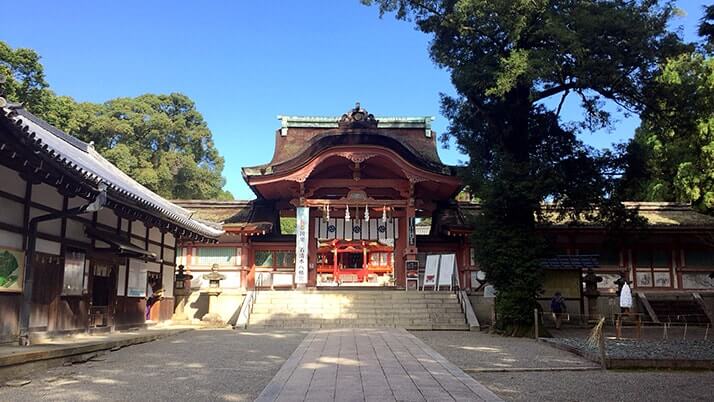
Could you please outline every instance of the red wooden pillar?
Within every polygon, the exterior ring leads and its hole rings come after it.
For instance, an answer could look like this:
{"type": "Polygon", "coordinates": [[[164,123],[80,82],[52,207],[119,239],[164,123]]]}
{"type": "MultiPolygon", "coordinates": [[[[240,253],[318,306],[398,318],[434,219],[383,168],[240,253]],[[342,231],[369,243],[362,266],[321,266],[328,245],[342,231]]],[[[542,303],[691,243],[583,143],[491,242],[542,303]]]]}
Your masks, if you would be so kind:
{"type": "Polygon", "coordinates": [[[362,277],[362,282],[367,282],[368,268],[367,253],[367,249],[366,245],[364,241],[361,242],[362,245],[363,251],[363,256],[362,277]]]}
{"type": "Polygon", "coordinates": [[[247,236],[246,243],[244,249],[246,253],[248,271],[246,277],[247,280],[246,285],[246,289],[255,289],[255,272],[254,255],[255,251],[250,242],[249,238],[247,236]]]}

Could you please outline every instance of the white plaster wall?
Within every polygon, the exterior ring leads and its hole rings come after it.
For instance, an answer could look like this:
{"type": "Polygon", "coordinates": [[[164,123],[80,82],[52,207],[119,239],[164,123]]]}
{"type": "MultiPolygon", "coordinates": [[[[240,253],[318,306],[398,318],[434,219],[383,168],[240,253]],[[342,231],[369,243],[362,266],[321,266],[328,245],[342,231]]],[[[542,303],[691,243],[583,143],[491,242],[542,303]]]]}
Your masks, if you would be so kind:
{"type": "Polygon", "coordinates": [[[6,167],[0,165],[0,182],[1,184],[0,189],[5,192],[13,194],[24,198],[26,185],[25,186],[25,181],[21,178],[17,172],[6,167]]]}
{"type": "Polygon", "coordinates": [[[132,237],[130,240],[131,244],[132,244],[143,249],[145,248],[145,243],[144,236],[140,236],[143,238],[141,239],[137,239],[132,237]]]}
{"type": "Polygon", "coordinates": [[[117,221],[117,217],[112,209],[107,208],[103,208],[97,212],[97,222],[111,227],[116,229],[117,221]]]}
{"type": "Polygon", "coordinates": [[[154,227],[153,227],[149,229],[149,239],[157,242],[161,242],[161,233],[159,229],[154,227]]]}
{"type": "Polygon", "coordinates": [[[68,208],[73,208],[81,206],[86,204],[89,202],[85,199],[80,197],[73,197],[68,200],[68,208]]]}
{"type": "Polygon", "coordinates": [[[165,235],[165,244],[172,246],[174,246],[175,238],[173,234],[167,232],[165,235]]]}
{"type": "Polygon", "coordinates": [[[35,251],[55,255],[60,255],[61,246],[60,243],[46,240],[38,238],[36,240],[36,244],[35,251]]]}
{"type": "Polygon", "coordinates": [[[161,268],[160,264],[153,262],[146,262],[146,266],[148,271],[153,272],[159,273],[161,272],[161,268]]]}
{"type": "Polygon", "coordinates": [[[68,218],[67,220],[66,233],[66,237],[73,240],[85,242],[90,242],[86,235],[84,229],[84,223],[68,218]]]}
{"type": "Polygon", "coordinates": [[[161,247],[152,243],[149,243],[148,250],[150,252],[154,253],[157,257],[158,259],[161,255],[161,247]]]}
{"type": "MultiPolygon", "coordinates": [[[[61,236],[61,219],[57,218],[49,221],[41,222],[38,225],[38,232],[57,236],[61,236]]],[[[30,208],[30,220],[38,216],[42,216],[48,214],[49,212],[34,208],[30,208]]]]}
{"type": "Polygon", "coordinates": [[[4,198],[0,197],[0,222],[11,224],[17,226],[22,226],[23,216],[23,204],[4,198]]]}
{"type": "Polygon", "coordinates": [[[180,265],[179,261],[177,261],[174,250],[167,247],[164,247],[164,261],[171,262],[175,263],[178,267],[179,263],[180,265]]]}
{"type": "Polygon", "coordinates": [[[143,222],[134,220],[133,222],[132,220],[132,233],[140,236],[145,237],[146,232],[146,228],[143,222]]]}
{"type": "Polygon", "coordinates": [[[63,197],[57,190],[57,189],[46,184],[43,183],[38,185],[33,185],[32,192],[32,201],[38,204],[46,206],[52,208],[56,210],[61,210],[63,202],[63,197]]]}
{"type": "Polygon", "coordinates": [[[164,265],[162,275],[162,286],[164,289],[164,297],[173,297],[173,293],[175,273],[172,267],[164,265]]]}
{"type": "Polygon", "coordinates": [[[22,236],[21,234],[0,230],[0,246],[21,250],[22,248],[22,236]]]}

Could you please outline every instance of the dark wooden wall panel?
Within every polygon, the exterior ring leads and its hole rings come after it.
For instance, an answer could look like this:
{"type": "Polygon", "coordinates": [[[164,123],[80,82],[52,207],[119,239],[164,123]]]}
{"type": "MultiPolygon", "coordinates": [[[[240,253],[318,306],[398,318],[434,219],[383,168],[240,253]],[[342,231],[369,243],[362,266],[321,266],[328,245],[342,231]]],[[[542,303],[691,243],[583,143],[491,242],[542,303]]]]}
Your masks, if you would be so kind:
{"type": "MultiPolygon", "coordinates": [[[[157,315],[152,314],[152,320],[153,319],[157,319],[160,321],[170,320],[173,314],[174,306],[174,298],[165,298],[156,303],[156,308],[158,311],[157,315]]],[[[152,307],[152,313],[154,309],[152,307]]]]}
{"type": "Polygon", "coordinates": [[[145,321],[145,308],[146,304],[144,298],[122,297],[118,297],[116,309],[115,324],[118,329],[136,325],[143,325],[145,321]]]}
{"type": "Polygon", "coordinates": [[[70,331],[83,330],[87,329],[88,322],[89,304],[85,297],[79,297],[73,296],[71,297],[62,297],[58,303],[56,323],[50,330],[59,331],[70,331]]]}
{"type": "Polygon", "coordinates": [[[13,340],[19,333],[18,323],[19,317],[19,310],[22,298],[21,294],[17,293],[0,293],[0,342],[13,340]]]}
{"type": "Polygon", "coordinates": [[[43,331],[48,330],[50,320],[49,315],[50,305],[55,298],[58,297],[61,291],[62,281],[61,275],[62,269],[59,263],[59,257],[55,256],[50,256],[40,253],[36,253],[34,264],[34,275],[30,325],[30,330],[43,331]]]}

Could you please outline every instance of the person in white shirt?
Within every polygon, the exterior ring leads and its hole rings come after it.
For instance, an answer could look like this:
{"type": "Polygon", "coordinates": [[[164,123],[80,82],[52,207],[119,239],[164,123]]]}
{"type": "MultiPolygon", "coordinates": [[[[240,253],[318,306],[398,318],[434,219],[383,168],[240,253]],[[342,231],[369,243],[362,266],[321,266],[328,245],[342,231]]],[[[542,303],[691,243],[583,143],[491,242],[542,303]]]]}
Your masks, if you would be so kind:
{"type": "Polygon", "coordinates": [[[632,294],[631,289],[627,280],[625,280],[622,288],[620,294],[620,306],[622,314],[627,314],[629,313],[633,303],[632,298],[632,294]]]}

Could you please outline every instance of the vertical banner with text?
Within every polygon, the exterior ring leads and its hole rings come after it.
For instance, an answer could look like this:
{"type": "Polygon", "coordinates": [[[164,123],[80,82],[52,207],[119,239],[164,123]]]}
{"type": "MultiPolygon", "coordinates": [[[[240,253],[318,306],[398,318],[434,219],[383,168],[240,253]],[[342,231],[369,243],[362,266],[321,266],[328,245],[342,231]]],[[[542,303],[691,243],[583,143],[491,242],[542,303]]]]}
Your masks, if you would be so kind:
{"type": "Polygon", "coordinates": [[[296,255],[295,278],[295,284],[307,284],[308,260],[308,250],[309,228],[309,207],[298,207],[296,210],[296,255]]]}

